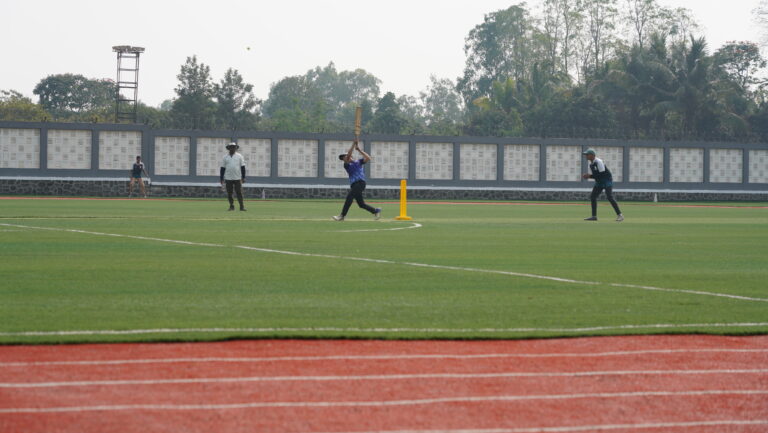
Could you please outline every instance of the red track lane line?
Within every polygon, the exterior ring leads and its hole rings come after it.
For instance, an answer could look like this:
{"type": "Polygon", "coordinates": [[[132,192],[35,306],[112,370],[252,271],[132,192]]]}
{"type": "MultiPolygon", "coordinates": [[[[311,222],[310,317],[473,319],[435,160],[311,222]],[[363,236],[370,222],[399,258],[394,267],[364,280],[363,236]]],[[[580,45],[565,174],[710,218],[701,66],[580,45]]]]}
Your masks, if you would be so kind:
{"type": "Polygon", "coordinates": [[[708,389],[730,390],[736,392],[757,387],[768,391],[768,373],[729,373],[713,374],[675,375],[605,375],[566,377],[542,377],[458,378],[347,380],[342,379],[318,383],[312,380],[239,380],[235,378],[226,381],[188,380],[133,382],[107,382],[71,383],[65,386],[11,387],[0,389],[6,396],[0,408],[78,406],[87,406],[96,402],[108,402],[113,405],[164,405],[168,403],[194,405],[203,402],[216,402],[220,404],[234,404],[244,401],[258,402],[291,401],[298,397],[307,402],[377,401],[384,391],[388,399],[401,400],[452,398],[470,395],[485,397],[507,394],[535,396],[539,395],[642,392],[684,392],[708,389]]]}
{"type": "MultiPolygon", "coordinates": [[[[681,433],[765,433],[765,425],[768,420],[736,419],[725,419],[679,422],[651,422],[657,420],[645,420],[630,424],[576,424],[554,425],[550,422],[548,427],[521,427],[441,429],[437,430],[424,428],[371,430],[319,430],[325,433],[559,433],[609,431],[613,433],[636,433],[640,431],[644,433],[666,433],[670,432],[681,433]]],[[[266,432],[285,432],[308,433],[319,432],[307,421],[304,427],[285,424],[276,429],[264,424],[253,426],[247,422],[233,422],[225,419],[212,426],[213,430],[206,430],[192,426],[190,420],[186,420],[186,433],[220,431],[251,433],[255,431],[266,432]],[[258,431],[253,429],[261,426],[258,431]]],[[[118,431],[122,433],[139,432],[146,433],[148,427],[136,425],[133,419],[127,417],[119,421],[120,429],[104,421],[89,420],[81,423],[83,427],[87,426],[89,431],[110,432],[118,431]]],[[[81,430],[75,430],[71,424],[82,420],[62,415],[56,421],[56,432],[65,432],[69,431],[81,433],[81,430]]],[[[178,433],[177,424],[168,426],[159,422],[151,423],[153,432],[169,432],[178,433]]],[[[55,431],[36,428],[24,429],[26,433],[43,432],[49,433],[55,431]]],[[[30,419],[30,423],[38,427],[43,424],[34,419],[30,419]]]]}
{"type": "Polygon", "coordinates": [[[753,336],[747,337],[704,335],[656,335],[652,336],[591,337],[556,339],[454,341],[432,340],[400,341],[365,340],[247,340],[203,343],[103,344],[12,346],[0,346],[0,362],[77,361],[84,360],[145,359],[149,358],[166,359],[173,353],[173,358],[188,357],[310,357],[426,355],[478,355],[503,353],[510,354],[564,354],[583,353],[588,356],[594,353],[647,350],[693,350],[706,349],[725,350],[729,349],[760,350],[768,349],[768,336],[753,336]]]}
{"type": "Polygon", "coordinates": [[[137,364],[201,363],[252,363],[328,361],[393,361],[420,360],[424,359],[445,361],[452,360],[471,360],[476,361],[503,358],[510,359],[539,358],[587,358],[619,356],[629,356],[634,357],[648,355],[658,356],[677,355],[683,354],[692,355],[703,353],[744,354],[768,354],[768,349],[662,349],[585,353],[529,353],[525,354],[513,353],[459,354],[418,354],[400,355],[396,354],[368,355],[297,356],[287,357],[276,356],[262,357],[211,357],[189,358],[156,358],[134,359],[93,360],[0,362],[0,367],[23,367],[27,368],[53,366],[87,366],[137,364]]]}
{"type": "Polygon", "coordinates": [[[300,402],[282,402],[270,406],[242,404],[215,407],[211,405],[189,406],[134,406],[112,407],[104,405],[81,408],[60,408],[61,412],[0,413],[7,427],[22,426],[31,428],[7,431],[99,431],[144,432],[152,425],[151,431],[215,431],[220,432],[261,431],[335,431],[434,430],[557,426],[578,424],[584,425],[649,422],[655,421],[693,422],[727,418],[750,420],[765,418],[764,397],[732,394],[688,395],[654,395],[619,396],[604,393],[602,397],[586,396],[553,396],[549,399],[510,400],[501,395],[495,400],[424,402],[391,402],[387,405],[380,405],[375,402],[349,402],[349,406],[302,406],[300,402]],[[716,414],[701,413],[708,408],[717,408],[716,414]]]}
{"type": "Polygon", "coordinates": [[[445,430],[409,430],[366,432],[336,432],[339,433],[549,433],[561,433],[572,432],[599,431],[632,430],[665,429],[712,428],[716,427],[720,429],[715,431],[721,433],[723,427],[756,427],[768,425],[768,420],[745,420],[726,419],[714,421],[682,422],[627,424],[612,424],[594,425],[524,428],[480,429],[445,430]]]}
{"type": "Polygon", "coordinates": [[[653,376],[752,375],[765,376],[768,380],[768,369],[747,369],[743,370],[725,369],[710,369],[708,370],[640,370],[596,371],[546,372],[507,372],[485,373],[438,373],[392,374],[334,375],[309,376],[311,375],[229,377],[198,377],[143,379],[120,379],[75,381],[71,380],[63,381],[0,382],[0,389],[19,389],[73,387],[94,387],[144,385],[207,384],[290,382],[322,382],[345,381],[349,382],[378,381],[449,380],[494,380],[536,378],[569,378],[592,377],[653,376]]]}
{"type": "MultiPolygon", "coordinates": [[[[302,402],[302,396],[335,391],[364,397],[407,399],[429,390],[432,399],[484,394],[482,398],[504,396],[517,389],[525,400],[470,402],[450,402],[409,406],[298,407],[167,411],[88,412],[41,414],[0,413],[0,431],[76,431],[80,432],[215,431],[226,433],[252,431],[363,431],[405,429],[447,429],[564,425],[598,425],[625,422],[669,421],[680,422],[719,419],[768,419],[768,406],[765,394],[745,395],[723,394],[693,395],[689,393],[738,387],[768,393],[765,379],[752,379],[744,383],[729,376],[714,376],[708,379],[672,381],[667,377],[663,384],[643,379],[605,386],[606,378],[574,378],[565,385],[533,378],[504,381],[492,380],[480,383],[478,389],[468,388],[472,383],[445,389],[446,380],[438,380],[436,385],[409,388],[410,381],[401,381],[400,386],[353,387],[324,387],[288,386],[276,391],[246,386],[192,389],[186,385],[160,390],[158,404],[173,404],[176,396],[191,395],[206,404],[225,401],[219,396],[235,391],[241,403],[253,401],[254,396],[273,392],[285,402],[302,402]],[[570,389],[591,395],[604,390],[631,393],[636,397],[581,399],[533,400],[530,394],[539,388],[570,389]],[[640,392],[657,392],[663,386],[687,390],[687,395],[668,395],[640,396],[640,392]]],[[[376,341],[248,341],[196,344],[37,346],[0,346],[0,358],[3,362],[136,359],[173,357],[336,356],[340,353],[354,355],[528,353],[586,353],[628,350],[705,349],[768,349],[768,337],[676,336],[653,336],[515,341],[434,341],[400,342],[376,341]]],[[[745,354],[706,356],[691,353],[656,357],[660,366],[669,361],[684,363],[687,358],[695,358],[713,368],[724,365],[765,366],[764,357],[739,359],[745,354]]],[[[78,401],[83,406],[116,403],[122,396],[98,395],[69,388],[56,391],[50,407],[67,407],[78,401]]],[[[576,358],[531,359],[532,363],[548,361],[550,367],[587,369],[604,363],[605,359],[576,358]]],[[[30,395],[25,392],[0,391],[0,400],[5,408],[16,407],[30,395]]],[[[170,364],[160,369],[158,365],[140,366],[139,370],[149,370],[161,377],[189,366],[170,364]]],[[[384,366],[403,362],[395,359],[360,363],[377,372],[384,366]]],[[[93,370],[88,366],[67,366],[53,369],[56,375],[93,370]]],[[[622,361],[624,369],[635,369],[634,360],[643,356],[611,357],[610,362],[622,361]]],[[[232,364],[201,364],[212,369],[208,373],[232,369],[232,364]]],[[[343,372],[352,362],[341,360],[328,362],[343,372]]],[[[422,361],[420,368],[443,365],[443,361],[431,359],[422,361]]],[[[294,375],[303,363],[277,363],[289,366],[288,372],[294,375]]],[[[125,371],[135,370],[136,364],[125,364],[125,371]]],[[[505,359],[495,359],[504,367],[511,363],[505,359]]],[[[137,393],[138,397],[150,397],[147,391],[137,393]]],[[[492,368],[492,363],[480,363],[482,368],[492,368]]],[[[515,359],[514,366],[524,363],[515,359]]],[[[416,365],[405,365],[408,371],[416,365]]]]}
{"type": "Polygon", "coordinates": [[[86,406],[30,407],[20,407],[0,408],[0,414],[29,413],[92,412],[136,411],[211,411],[268,408],[314,408],[363,407],[402,407],[431,405],[503,403],[521,401],[562,400],[591,400],[646,399],[650,397],[713,397],[722,398],[726,396],[751,397],[760,402],[765,402],[768,395],[768,389],[748,389],[746,390],[709,390],[687,391],[652,391],[605,393],[560,394],[538,395],[505,395],[445,397],[399,400],[323,401],[264,401],[229,403],[167,404],[132,404],[124,405],[106,404],[86,406]]]}
{"type": "Polygon", "coordinates": [[[677,351],[709,349],[718,350],[768,350],[768,335],[744,336],[659,334],[661,335],[646,335],[508,340],[408,340],[282,339],[217,341],[200,343],[91,343],[72,345],[14,345],[0,346],[0,362],[31,362],[95,360],[169,358],[168,354],[173,353],[173,358],[200,357],[201,353],[210,354],[205,358],[240,357],[271,357],[282,358],[291,357],[332,358],[423,355],[430,356],[517,355],[545,356],[549,354],[584,354],[656,350],[677,351]]]}
{"type": "Polygon", "coordinates": [[[592,357],[588,353],[584,356],[554,357],[523,357],[457,358],[450,356],[443,358],[402,358],[398,356],[348,359],[344,357],[309,359],[276,357],[274,362],[259,358],[262,362],[220,362],[206,358],[199,362],[162,362],[158,358],[151,362],[131,363],[122,358],[118,363],[94,364],[92,359],[85,364],[46,364],[6,363],[0,367],[0,383],[29,381],[42,382],[104,380],[126,380],[190,378],[205,378],[213,376],[211,372],[226,372],[226,376],[338,376],[369,375],[373,373],[380,375],[433,374],[497,374],[501,373],[540,374],[567,372],[574,374],[593,371],[625,371],[630,361],[634,370],[668,371],[673,370],[749,370],[768,366],[768,352],[737,351],[729,352],[713,352],[651,353],[617,356],[592,357]]]}
{"type": "Polygon", "coordinates": [[[242,404],[223,406],[206,405],[179,407],[135,406],[113,407],[103,405],[84,408],[62,408],[61,412],[0,414],[0,427],[23,426],[26,433],[41,431],[101,432],[106,431],[137,432],[152,426],[151,431],[215,431],[220,432],[261,431],[373,431],[396,430],[442,430],[556,426],[561,425],[585,425],[656,422],[699,422],[726,418],[747,420],[766,419],[764,396],[725,394],[695,395],[671,395],[665,393],[652,396],[647,395],[623,396],[605,393],[602,397],[588,396],[551,396],[547,399],[508,399],[501,395],[495,400],[426,402],[387,402],[384,406],[375,402],[349,402],[348,406],[301,406],[301,402],[288,402],[272,406],[242,404]],[[716,413],[701,413],[708,409],[716,413]]]}

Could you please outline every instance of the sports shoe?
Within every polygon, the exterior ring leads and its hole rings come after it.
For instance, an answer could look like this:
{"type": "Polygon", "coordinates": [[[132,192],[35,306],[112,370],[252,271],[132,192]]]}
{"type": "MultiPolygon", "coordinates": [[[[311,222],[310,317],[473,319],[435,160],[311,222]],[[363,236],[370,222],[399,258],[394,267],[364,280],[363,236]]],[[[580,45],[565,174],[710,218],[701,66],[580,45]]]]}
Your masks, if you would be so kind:
{"type": "Polygon", "coordinates": [[[247,211],[247,209],[243,207],[242,208],[241,206],[240,211],[247,211]]]}
{"type": "Polygon", "coordinates": [[[332,216],[333,220],[338,221],[342,221],[346,218],[344,217],[346,216],[340,215],[336,216],[332,216]]]}
{"type": "Polygon", "coordinates": [[[623,214],[619,214],[616,219],[617,222],[625,221],[624,220],[623,214]]]}
{"type": "Polygon", "coordinates": [[[592,216],[587,218],[583,219],[586,221],[596,221],[598,220],[596,216],[592,216]]]}
{"type": "Polygon", "coordinates": [[[381,208],[376,208],[374,214],[374,218],[375,220],[379,220],[381,218],[381,214],[382,210],[381,208]]]}
{"type": "Polygon", "coordinates": [[[233,211],[235,210],[234,206],[230,206],[228,209],[228,211],[233,211]]]}

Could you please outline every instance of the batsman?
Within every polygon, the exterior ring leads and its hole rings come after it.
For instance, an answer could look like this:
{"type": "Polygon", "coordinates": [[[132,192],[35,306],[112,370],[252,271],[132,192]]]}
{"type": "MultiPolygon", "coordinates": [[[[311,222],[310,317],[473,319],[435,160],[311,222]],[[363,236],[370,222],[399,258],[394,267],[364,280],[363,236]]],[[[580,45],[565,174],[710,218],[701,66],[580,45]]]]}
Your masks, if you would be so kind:
{"type": "Polygon", "coordinates": [[[366,181],[363,165],[371,161],[371,157],[359,147],[359,139],[361,128],[361,123],[362,111],[361,107],[356,107],[355,124],[355,139],[347,154],[339,154],[339,159],[344,162],[344,168],[349,177],[350,185],[350,189],[347,195],[341,214],[332,218],[336,221],[343,221],[345,218],[353,201],[356,201],[359,207],[366,210],[372,214],[376,220],[380,219],[381,213],[381,209],[372,207],[366,204],[364,200],[363,193],[366,187],[366,181]],[[355,160],[352,158],[355,150],[361,154],[362,158],[355,160]]]}

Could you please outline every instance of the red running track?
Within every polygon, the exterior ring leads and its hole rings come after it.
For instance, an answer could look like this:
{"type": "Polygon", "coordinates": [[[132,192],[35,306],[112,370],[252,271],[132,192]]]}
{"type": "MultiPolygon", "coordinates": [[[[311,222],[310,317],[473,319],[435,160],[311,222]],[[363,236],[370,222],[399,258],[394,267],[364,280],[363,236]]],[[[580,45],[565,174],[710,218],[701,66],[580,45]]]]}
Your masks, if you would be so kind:
{"type": "Polygon", "coordinates": [[[768,336],[748,337],[698,336],[642,336],[539,340],[487,341],[420,341],[270,340],[177,344],[121,344],[0,347],[0,432],[221,432],[417,432],[452,431],[457,433],[542,432],[768,432],[768,336]]]}

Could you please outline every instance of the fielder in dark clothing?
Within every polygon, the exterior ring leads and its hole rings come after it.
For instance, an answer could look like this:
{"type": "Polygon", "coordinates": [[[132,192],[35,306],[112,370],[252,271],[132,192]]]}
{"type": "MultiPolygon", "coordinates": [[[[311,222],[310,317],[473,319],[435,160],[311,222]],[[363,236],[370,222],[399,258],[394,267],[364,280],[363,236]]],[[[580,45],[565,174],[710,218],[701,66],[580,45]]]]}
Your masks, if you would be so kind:
{"type": "Polygon", "coordinates": [[[337,221],[344,221],[353,200],[355,200],[360,208],[364,209],[373,214],[375,219],[379,219],[381,215],[381,209],[372,207],[366,204],[363,197],[363,192],[366,187],[365,175],[363,165],[371,160],[371,156],[359,148],[357,140],[355,141],[349,151],[345,154],[339,155],[339,159],[344,161],[344,168],[348,173],[350,184],[350,190],[346,198],[341,214],[332,218],[337,221]],[[364,157],[353,161],[352,156],[355,149],[364,157]]]}
{"type": "Polygon", "coordinates": [[[141,193],[145,199],[147,196],[144,184],[142,177],[142,173],[148,177],[144,164],[141,160],[141,156],[136,156],[136,162],[132,165],[131,176],[129,183],[129,197],[133,196],[132,195],[134,183],[138,183],[140,187],[141,193]]]}
{"type": "Polygon", "coordinates": [[[613,196],[613,191],[612,174],[601,159],[597,158],[594,149],[588,149],[582,153],[590,163],[589,166],[591,173],[586,173],[581,176],[585,179],[591,178],[595,180],[595,185],[590,196],[592,212],[592,216],[584,219],[588,221],[597,221],[597,199],[604,189],[606,193],[606,197],[611,204],[617,216],[616,221],[620,222],[624,220],[623,216],[618,205],[613,196]]]}

